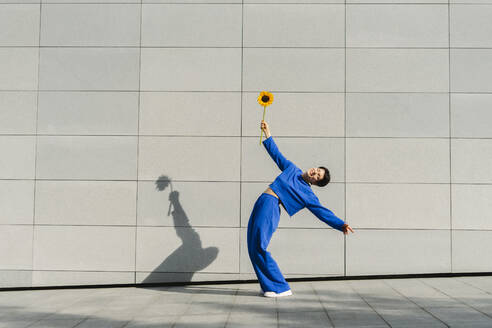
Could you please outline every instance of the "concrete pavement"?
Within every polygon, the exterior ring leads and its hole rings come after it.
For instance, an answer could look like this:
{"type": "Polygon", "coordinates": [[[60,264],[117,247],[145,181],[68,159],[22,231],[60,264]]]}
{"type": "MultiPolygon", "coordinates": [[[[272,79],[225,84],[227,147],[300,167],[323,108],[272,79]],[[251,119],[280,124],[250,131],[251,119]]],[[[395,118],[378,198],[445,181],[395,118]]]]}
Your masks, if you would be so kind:
{"type": "Polygon", "coordinates": [[[196,285],[179,287],[58,289],[48,290],[0,291],[0,327],[100,328],[189,327],[362,327],[492,327],[492,277],[488,276],[468,277],[356,280],[345,280],[314,282],[291,282],[293,296],[277,299],[259,297],[259,287],[258,283],[207,285],[196,285]]]}

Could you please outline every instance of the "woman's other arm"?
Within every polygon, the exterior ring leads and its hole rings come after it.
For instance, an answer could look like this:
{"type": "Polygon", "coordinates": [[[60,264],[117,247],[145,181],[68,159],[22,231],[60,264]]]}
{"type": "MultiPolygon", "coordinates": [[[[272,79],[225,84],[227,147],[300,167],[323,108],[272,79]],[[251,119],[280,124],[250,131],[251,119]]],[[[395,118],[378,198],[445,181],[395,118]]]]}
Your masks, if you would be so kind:
{"type": "Polygon", "coordinates": [[[275,162],[281,171],[283,171],[289,166],[294,164],[291,161],[287,160],[279,150],[274,141],[271,137],[270,131],[267,123],[262,119],[261,124],[261,129],[265,132],[266,138],[263,142],[263,144],[271,157],[275,162]]]}
{"type": "Polygon", "coordinates": [[[320,203],[318,198],[314,195],[305,205],[308,209],[310,211],[319,219],[333,228],[342,232],[345,234],[348,234],[348,231],[354,232],[351,227],[347,224],[341,219],[336,216],[332,211],[326,208],[320,203]]]}

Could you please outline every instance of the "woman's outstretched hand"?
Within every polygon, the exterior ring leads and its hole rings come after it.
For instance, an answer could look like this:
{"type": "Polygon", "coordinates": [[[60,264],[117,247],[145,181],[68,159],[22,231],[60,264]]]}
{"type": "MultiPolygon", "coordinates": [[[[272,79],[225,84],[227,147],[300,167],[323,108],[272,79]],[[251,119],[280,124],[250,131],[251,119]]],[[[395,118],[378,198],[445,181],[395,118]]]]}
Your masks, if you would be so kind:
{"type": "Polygon", "coordinates": [[[261,122],[261,128],[264,132],[265,133],[265,137],[268,138],[271,136],[269,128],[267,123],[263,120],[261,122]]]}
{"type": "Polygon", "coordinates": [[[344,224],[342,228],[343,229],[343,233],[346,234],[348,234],[349,229],[353,234],[354,232],[351,227],[347,224],[344,224]]]}

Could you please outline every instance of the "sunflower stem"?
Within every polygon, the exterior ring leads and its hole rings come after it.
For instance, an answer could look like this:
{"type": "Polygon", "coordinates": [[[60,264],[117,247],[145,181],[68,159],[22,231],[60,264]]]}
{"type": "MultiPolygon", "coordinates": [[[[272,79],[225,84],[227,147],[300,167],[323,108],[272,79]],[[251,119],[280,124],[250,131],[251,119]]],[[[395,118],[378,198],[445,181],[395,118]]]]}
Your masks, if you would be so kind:
{"type": "MultiPolygon", "coordinates": [[[[260,138],[260,145],[262,144],[262,140],[263,128],[262,130],[260,126],[261,133],[260,138]]],[[[266,106],[264,106],[263,119],[264,121],[265,116],[266,106]]]]}

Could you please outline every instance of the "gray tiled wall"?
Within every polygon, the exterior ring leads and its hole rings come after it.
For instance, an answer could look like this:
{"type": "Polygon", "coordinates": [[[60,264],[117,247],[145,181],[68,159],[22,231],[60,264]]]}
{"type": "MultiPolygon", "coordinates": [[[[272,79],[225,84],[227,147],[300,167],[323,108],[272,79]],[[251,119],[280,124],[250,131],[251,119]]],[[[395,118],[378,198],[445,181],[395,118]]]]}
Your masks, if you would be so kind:
{"type": "Polygon", "coordinates": [[[255,201],[279,172],[258,140],[263,109],[255,101],[261,90],[272,91],[276,99],[265,115],[281,152],[304,170],[317,165],[329,166],[333,180],[326,188],[313,188],[323,204],[352,226],[356,233],[346,236],[324,224],[305,208],[291,218],[281,209],[281,222],[269,248],[287,277],[492,271],[492,259],[482,256],[492,250],[492,170],[492,108],[492,0],[242,0],[0,0],[0,253],[0,287],[7,287],[255,279],[247,253],[246,228],[255,201]]]}

